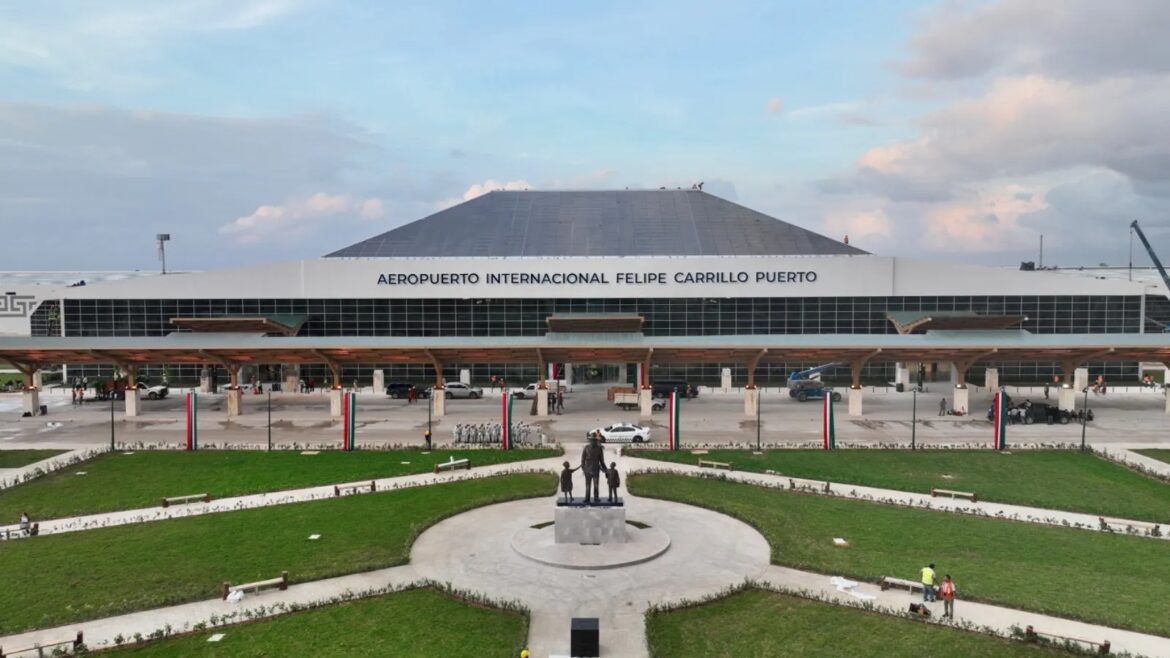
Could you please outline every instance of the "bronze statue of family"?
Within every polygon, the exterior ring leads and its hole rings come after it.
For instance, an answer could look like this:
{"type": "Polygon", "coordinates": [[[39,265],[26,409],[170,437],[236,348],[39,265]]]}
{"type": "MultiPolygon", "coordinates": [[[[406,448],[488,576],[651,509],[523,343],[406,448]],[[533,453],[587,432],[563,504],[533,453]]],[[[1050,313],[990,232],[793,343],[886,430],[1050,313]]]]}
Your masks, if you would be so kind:
{"type": "Polygon", "coordinates": [[[590,437],[589,441],[583,449],[579,466],[571,469],[569,461],[564,462],[561,477],[561,489],[565,502],[574,503],[572,477],[572,473],[577,470],[582,471],[586,479],[584,504],[597,504],[601,503],[599,492],[599,482],[601,475],[605,474],[608,487],[608,502],[613,503],[618,501],[617,492],[620,482],[620,476],[616,468],[616,462],[612,462],[607,469],[605,462],[604,449],[598,437],[595,435],[590,437]]]}

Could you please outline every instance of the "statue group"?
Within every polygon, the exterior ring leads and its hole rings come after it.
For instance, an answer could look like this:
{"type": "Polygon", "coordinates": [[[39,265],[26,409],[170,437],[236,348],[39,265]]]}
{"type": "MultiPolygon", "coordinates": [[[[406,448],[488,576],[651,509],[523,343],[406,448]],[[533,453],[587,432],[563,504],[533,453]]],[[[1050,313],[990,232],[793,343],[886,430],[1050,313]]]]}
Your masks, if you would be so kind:
{"type": "MultiPolygon", "coordinates": [[[[586,478],[584,504],[598,504],[602,502],[600,498],[600,481],[602,474],[606,475],[608,490],[608,502],[617,502],[617,491],[620,484],[620,477],[616,469],[616,463],[611,463],[608,468],[605,463],[604,448],[597,437],[593,435],[583,449],[580,463],[577,468],[581,470],[586,478]]],[[[573,502],[571,472],[578,469],[570,468],[569,463],[565,461],[561,479],[561,488],[567,502],[573,502]]]]}

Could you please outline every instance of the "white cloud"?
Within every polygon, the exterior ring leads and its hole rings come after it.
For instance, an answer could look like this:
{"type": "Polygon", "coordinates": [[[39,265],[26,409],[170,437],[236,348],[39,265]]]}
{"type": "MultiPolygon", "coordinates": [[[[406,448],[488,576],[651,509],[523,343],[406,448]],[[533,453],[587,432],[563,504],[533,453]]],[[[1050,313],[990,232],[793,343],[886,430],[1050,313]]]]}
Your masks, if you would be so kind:
{"type": "Polygon", "coordinates": [[[778,97],[772,97],[767,102],[766,107],[767,113],[775,114],[781,111],[783,107],[783,101],[778,97]]]}
{"type": "Polygon", "coordinates": [[[256,244],[271,241],[287,242],[302,239],[315,232],[327,224],[360,218],[366,220],[381,218],[384,213],[382,200],[374,198],[361,200],[345,195],[332,195],[325,193],[317,193],[305,198],[293,199],[279,205],[262,205],[250,214],[240,217],[218,229],[219,233],[232,237],[241,245],[256,244]]]}
{"type": "Polygon", "coordinates": [[[520,179],[504,182],[489,178],[481,183],[473,183],[466,189],[460,197],[446,198],[436,203],[437,209],[445,209],[463,202],[468,201],[492,191],[505,190],[523,190],[532,189],[532,185],[528,181],[520,179]]]}

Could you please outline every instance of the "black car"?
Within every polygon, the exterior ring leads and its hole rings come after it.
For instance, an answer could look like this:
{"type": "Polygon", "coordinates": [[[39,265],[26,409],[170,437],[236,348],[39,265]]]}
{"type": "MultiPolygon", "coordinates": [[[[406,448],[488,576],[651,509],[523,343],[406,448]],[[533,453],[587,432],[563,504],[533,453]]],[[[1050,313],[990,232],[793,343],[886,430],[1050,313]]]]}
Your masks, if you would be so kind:
{"type": "Polygon", "coordinates": [[[689,398],[697,397],[698,393],[697,389],[684,380],[657,380],[652,383],[652,397],[659,398],[669,397],[671,393],[677,390],[682,397],[689,398]]]}
{"type": "Polygon", "coordinates": [[[428,398],[430,394],[427,386],[402,382],[393,382],[386,385],[386,394],[393,399],[404,399],[408,398],[409,390],[412,386],[416,389],[417,398],[428,398]]]}

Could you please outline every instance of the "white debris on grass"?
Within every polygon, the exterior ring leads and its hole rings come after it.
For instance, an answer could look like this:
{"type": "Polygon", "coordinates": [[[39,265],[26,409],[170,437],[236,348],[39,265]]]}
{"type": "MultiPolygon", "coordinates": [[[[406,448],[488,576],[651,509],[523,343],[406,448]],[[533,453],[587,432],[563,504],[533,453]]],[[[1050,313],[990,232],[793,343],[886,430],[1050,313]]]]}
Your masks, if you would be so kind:
{"type": "Polygon", "coordinates": [[[309,456],[314,455],[318,455],[320,451],[303,451],[299,454],[309,456]]]}
{"type": "Polygon", "coordinates": [[[136,453],[132,451],[131,452],[127,452],[121,453],[125,456],[133,455],[136,453]]]}
{"type": "Polygon", "coordinates": [[[77,475],[87,475],[87,472],[85,471],[78,471],[74,473],[77,475]]]}
{"type": "Polygon", "coordinates": [[[694,449],[696,450],[691,450],[691,453],[695,455],[702,455],[709,454],[709,451],[704,449],[694,449]]]}
{"type": "Polygon", "coordinates": [[[857,591],[854,590],[860,585],[857,581],[853,581],[842,577],[835,576],[830,578],[830,583],[836,588],[838,592],[846,593],[852,597],[864,601],[876,600],[877,596],[857,591]]]}
{"type": "Polygon", "coordinates": [[[834,537],[833,540],[834,545],[839,546],[848,546],[848,542],[845,538],[834,537]]]}
{"type": "Polygon", "coordinates": [[[309,540],[318,540],[321,536],[321,534],[313,534],[308,537],[309,540]]]}
{"type": "Polygon", "coordinates": [[[404,465],[408,465],[412,463],[409,461],[401,461],[400,464],[404,465]]]}
{"type": "Polygon", "coordinates": [[[207,642],[219,642],[225,637],[225,633],[215,633],[208,638],[207,642]]]}
{"type": "Polygon", "coordinates": [[[233,590],[226,598],[226,600],[233,603],[242,601],[245,597],[244,590],[233,590]]]}

